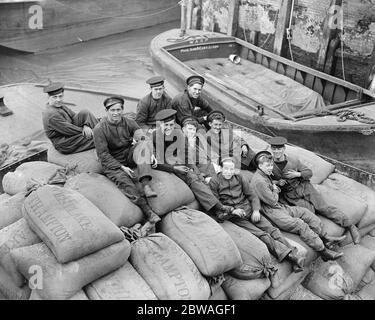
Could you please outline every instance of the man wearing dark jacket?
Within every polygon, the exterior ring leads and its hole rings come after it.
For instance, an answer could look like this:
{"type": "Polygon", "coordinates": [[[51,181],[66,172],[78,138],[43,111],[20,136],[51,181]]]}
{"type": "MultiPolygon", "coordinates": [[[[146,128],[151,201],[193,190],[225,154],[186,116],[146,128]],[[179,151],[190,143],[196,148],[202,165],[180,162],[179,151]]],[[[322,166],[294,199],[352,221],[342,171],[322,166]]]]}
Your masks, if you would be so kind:
{"type": "Polygon", "coordinates": [[[354,243],[357,244],[360,242],[360,235],[355,225],[351,224],[346,216],[336,207],[327,204],[319,193],[310,182],[312,175],[311,169],[301,163],[298,159],[285,155],[285,145],[287,142],[286,138],[282,137],[274,137],[270,140],[271,150],[274,159],[273,178],[281,189],[281,193],[284,199],[289,203],[296,206],[305,207],[315,214],[315,210],[317,211],[340,226],[348,229],[352,236],[354,243]]]}
{"type": "Polygon", "coordinates": [[[284,205],[279,202],[279,187],[274,184],[271,178],[273,167],[273,163],[272,154],[267,151],[261,151],[256,154],[253,161],[256,163],[257,169],[251,180],[251,185],[257,194],[260,200],[263,214],[281,230],[293,233],[299,235],[304,242],[320,254],[323,260],[335,260],[341,257],[343,253],[338,253],[327,248],[332,244],[343,240],[346,236],[340,237],[334,237],[328,236],[323,224],[317,216],[307,209],[302,207],[284,205]]]}
{"type": "Polygon", "coordinates": [[[204,180],[195,164],[190,160],[186,159],[185,137],[181,129],[175,127],[175,117],[176,111],[172,109],[166,109],[161,111],[155,116],[158,123],[157,129],[152,134],[153,145],[157,163],[155,169],[172,173],[184,181],[190,188],[199,202],[206,211],[217,210],[224,212],[231,212],[232,208],[224,205],[213,195],[209,187],[203,182],[204,180]]]}
{"type": "Polygon", "coordinates": [[[110,179],[115,182],[121,191],[135,204],[140,208],[150,223],[154,224],[160,220],[156,213],[149,207],[145,197],[154,197],[158,195],[153,191],[149,185],[151,178],[151,164],[153,160],[152,150],[148,141],[143,138],[138,143],[134,143],[134,136],[140,128],[135,121],[127,118],[123,115],[124,107],[124,99],[117,97],[110,97],[103,102],[108,116],[102,118],[98,124],[94,129],[94,138],[96,150],[105,175],[110,179]],[[144,197],[139,191],[134,181],[136,177],[133,170],[136,166],[139,172],[138,177],[138,181],[142,183],[144,190],[144,197]]]}
{"type": "Polygon", "coordinates": [[[170,109],[172,100],[169,96],[165,91],[164,83],[165,79],[160,76],[154,76],[145,82],[150,85],[151,92],[144,97],[138,102],[137,109],[136,119],[135,120],[141,128],[153,131],[156,125],[155,116],[158,112],[164,109],[170,109]]]}
{"type": "Polygon", "coordinates": [[[270,252],[277,257],[278,261],[282,261],[286,258],[292,261],[294,265],[293,267],[295,271],[303,271],[304,257],[300,257],[296,252],[295,248],[291,246],[283,236],[278,228],[274,227],[266,218],[261,215],[259,211],[261,207],[259,198],[250,186],[249,182],[240,174],[235,174],[235,161],[231,158],[225,158],[222,162],[222,171],[215,176],[210,180],[209,185],[214,195],[224,204],[236,208],[229,214],[218,213],[218,220],[229,220],[239,226],[247,230],[256,236],[265,243],[270,252]]]}
{"type": "Polygon", "coordinates": [[[46,110],[42,114],[43,125],[46,135],[51,141],[56,150],[64,154],[70,154],[80,152],[94,148],[93,134],[92,130],[98,122],[95,116],[90,112],[86,110],[81,110],[80,112],[76,113],[65,105],[63,101],[64,95],[64,85],[61,83],[52,83],[44,88],[44,92],[49,96],[46,110]]]}
{"type": "Polygon", "coordinates": [[[187,116],[195,116],[197,119],[199,124],[202,124],[202,128],[207,118],[207,114],[212,111],[212,107],[209,104],[205,99],[201,97],[201,94],[205,80],[202,76],[194,75],[186,79],[187,88],[184,92],[179,94],[172,99],[172,107],[176,112],[176,120],[177,124],[182,125],[182,119],[187,116]]]}

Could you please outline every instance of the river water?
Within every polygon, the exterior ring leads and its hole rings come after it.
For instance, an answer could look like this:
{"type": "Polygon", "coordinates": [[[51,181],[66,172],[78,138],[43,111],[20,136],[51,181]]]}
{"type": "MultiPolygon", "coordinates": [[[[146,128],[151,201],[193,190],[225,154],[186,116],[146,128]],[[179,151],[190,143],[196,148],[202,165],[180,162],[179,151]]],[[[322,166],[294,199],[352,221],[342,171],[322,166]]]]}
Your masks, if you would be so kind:
{"type": "Polygon", "coordinates": [[[179,27],[179,20],[176,21],[142,29],[127,32],[47,51],[36,54],[26,54],[0,47],[0,85],[23,82],[46,83],[50,80],[63,82],[67,85],[84,88],[93,89],[137,97],[143,97],[149,90],[144,80],[153,75],[152,64],[149,52],[149,45],[152,38],[158,34],[169,29],[179,27]]]}

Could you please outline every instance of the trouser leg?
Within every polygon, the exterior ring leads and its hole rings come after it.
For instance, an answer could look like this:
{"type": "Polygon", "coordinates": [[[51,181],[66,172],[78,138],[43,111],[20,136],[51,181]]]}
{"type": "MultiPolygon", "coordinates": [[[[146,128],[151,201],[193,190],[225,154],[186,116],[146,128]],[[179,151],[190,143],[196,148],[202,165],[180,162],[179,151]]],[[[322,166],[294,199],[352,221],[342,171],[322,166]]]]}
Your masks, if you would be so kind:
{"type": "Polygon", "coordinates": [[[181,174],[177,173],[176,175],[186,183],[192,191],[198,201],[206,211],[209,211],[219,203],[219,201],[213,194],[209,186],[200,181],[198,177],[195,173],[190,172],[186,174],[181,174]]]}
{"type": "Polygon", "coordinates": [[[92,129],[95,127],[98,122],[98,120],[94,115],[94,114],[87,110],[80,110],[73,118],[73,122],[76,126],[83,127],[84,125],[88,126],[92,129]]]}
{"type": "MultiPolygon", "coordinates": [[[[265,211],[265,215],[277,226],[282,230],[290,232],[299,235],[304,242],[315,250],[320,251],[324,249],[324,245],[318,234],[311,229],[307,223],[298,217],[293,217],[286,207],[275,209],[269,209],[265,211]]],[[[305,213],[307,212],[313,215],[308,209],[303,208],[305,213]]]]}
{"type": "Polygon", "coordinates": [[[255,235],[258,238],[266,245],[270,253],[276,257],[280,262],[291,252],[291,248],[273,238],[270,233],[263,230],[256,225],[249,221],[245,219],[239,218],[232,218],[230,221],[255,235]]]}
{"type": "Polygon", "coordinates": [[[140,140],[136,145],[132,147],[129,153],[128,157],[128,162],[130,166],[137,166],[138,170],[138,177],[139,181],[145,178],[152,180],[151,171],[151,161],[152,151],[151,144],[149,140],[140,140]]]}
{"type": "Polygon", "coordinates": [[[149,206],[145,198],[141,194],[135,183],[130,176],[120,169],[114,170],[107,170],[103,171],[105,175],[116,184],[121,192],[131,201],[141,209],[145,217],[148,218],[150,217],[152,209],[149,206]]]}

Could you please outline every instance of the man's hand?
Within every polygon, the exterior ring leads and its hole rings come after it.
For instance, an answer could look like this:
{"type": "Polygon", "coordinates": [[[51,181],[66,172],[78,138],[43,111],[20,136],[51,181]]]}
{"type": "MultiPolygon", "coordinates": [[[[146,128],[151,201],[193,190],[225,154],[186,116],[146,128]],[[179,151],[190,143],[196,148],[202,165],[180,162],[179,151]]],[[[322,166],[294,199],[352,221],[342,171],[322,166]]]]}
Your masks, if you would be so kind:
{"type": "Polygon", "coordinates": [[[237,208],[233,210],[231,214],[234,215],[238,216],[238,217],[242,218],[246,217],[246,213],[243,209],[239,208],[237,208]]]}
{"type": "Polygon", "coordinates": [[[82,135],[87,139],[92,139],[93,137],[93,132],[91,128],[89,126],[85,125],[84,124],[82,131],[82,135]]]}
{"type": "Polygon", "coordinates": [[[273,184],[273,190],[277,192],[278,193],[282,192],[281,191],[279,187],[275,184],[273,184]]]}
{"type": "Polygon", "coordinates": [[[282,179],[275,181],[274,183],[279,186],[281,187],[285,186],[286,182],[286,180],[282,179]]]}
{"type": "Polygon", "coordinates": [[[251,220],[253,223],[257,223],[259,222],[261,218],[261,214],[260,214],[259,210],[254,210],[251,216],[251,220]]]}
{"type": "Polygon", "coordinates": [[[157,128],[149,128],[147,132],[149,132],[147,133],[151,135],[156,129],[157,128]]]}
{"type": "Polygon", "coordinates": [[[185,174],[190,170],[187,166],[181,165],[176,165],[175,167],[174,165],[174,170],[176,173],[185,174]]]}
{"type": "Polygon", "coordinates": [[[206,184],[210,184],[209,183],[212,178],[213,177],[205,177],[205,179],[204,179],[206,184]]]}
{"type": "Polygon", "coordinates": [[[293,170],[288,170],[288,172],[283,175],[288,179],[291,179],[301,177],[301,173],[297,171],[293,170]]]}
{"type": "Polygon", "coordinates": [[[243,157],[247,157],[248,151],[248,147],[245,145],[244,144],[241,148],[241,156],[243,157]]]}
{"type": "Polygon", "coordinates": [[[124,166],[121,166],[121,169],[127,174],[131,177],[134,178],[135,176],[135,174],[133,170],[128,167],[124,166]]]}
{"type": "Polygon", "coordinates": [[[151,157],[151,167],[154,169],[157,167],[158,163],[156,158],[155,155],[152,154],[151,157]]]}

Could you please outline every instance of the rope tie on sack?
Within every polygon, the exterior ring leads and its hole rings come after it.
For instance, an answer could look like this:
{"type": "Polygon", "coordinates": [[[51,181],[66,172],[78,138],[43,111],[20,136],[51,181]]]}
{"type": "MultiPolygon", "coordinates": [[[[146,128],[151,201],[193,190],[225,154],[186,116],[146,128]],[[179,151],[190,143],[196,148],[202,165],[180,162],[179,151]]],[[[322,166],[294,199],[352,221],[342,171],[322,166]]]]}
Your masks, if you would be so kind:
{"type": "Polygon", "coordinates": [[[28,181],[26,187],[27,191],[24,197],[28,197],[31,193],[44,186],[49,185],[64,185],[67,180],[67,178],[72,169],[68,168],[60,168],[62,169],[57,169],[55,173],[49,178],[47,182],[42,182],[38,179],[32,178],[28,181]]]}
{"type": "Polygon", "coordinates": [[[143,238],[151,234],[155,233],[155,224],[151,223],[148,220],[143,226],[139,223],[138,223],[131,227],[121,226],[118,228],[121,230],[125,237],[130,243],[137,240],[141,238],[143,238]]]}
{"type": "Polygon", "coordinates": [[[224,274],[220,274],[220,275],[210,277],[206,277],[207,282],[208,282],[210,289],[210,295],[212,296],[215,290],[223,284],[226,279],[225,278],[224,274]]]}

